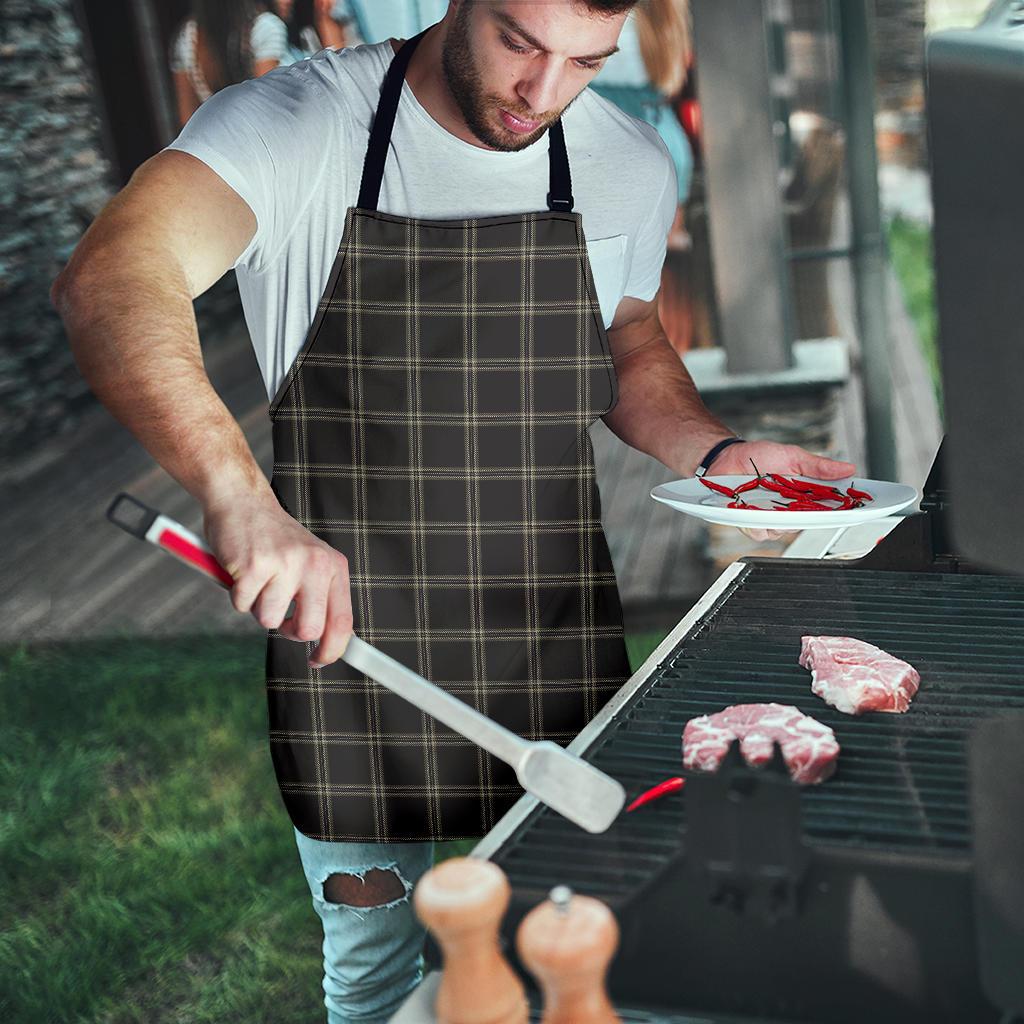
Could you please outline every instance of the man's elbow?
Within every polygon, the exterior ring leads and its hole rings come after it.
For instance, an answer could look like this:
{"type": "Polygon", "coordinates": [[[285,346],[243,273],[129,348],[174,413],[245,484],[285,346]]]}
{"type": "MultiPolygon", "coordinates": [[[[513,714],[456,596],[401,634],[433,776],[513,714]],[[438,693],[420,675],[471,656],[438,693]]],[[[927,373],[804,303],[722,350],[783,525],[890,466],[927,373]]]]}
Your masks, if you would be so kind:
{"type": "Polygon", "coordinates": [[[50,303],[60,316],[64,318],[67,302],[67,298],[70,288],[70,274],[68,265],[65,265],[50,286],[49,295],[50,303]]]}
{"type": "Polygon", "coordinates": [[[51,304],[67,326],[83,312],[90,301],[90,295],[94,296],[105,272],[97,264],[105,262],[101,253],[92,248],[88,253],[76,251],[51,284],[49,295],[51,304]]]}
{"type": "Polygon", "coordinates": [[[72,326],[81,316],[84,291],[82,280],[83,274],[79,268],[69,263],[58,275],[51,285],[49,296],[52,305],[64,323],[69,342],[73,345],[74,333],[72,326]]]}

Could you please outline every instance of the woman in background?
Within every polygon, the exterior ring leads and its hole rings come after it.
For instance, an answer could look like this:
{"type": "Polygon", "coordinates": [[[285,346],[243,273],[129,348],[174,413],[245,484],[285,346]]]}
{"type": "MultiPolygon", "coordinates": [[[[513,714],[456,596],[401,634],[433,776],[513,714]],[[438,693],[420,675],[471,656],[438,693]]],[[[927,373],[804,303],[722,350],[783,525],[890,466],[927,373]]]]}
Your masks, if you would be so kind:
{"type": "Polygon", "coordinates": [[[193,0],[191,16],[182,24],[172,44],[170,65],[176,91],[179,125],[183,126],[202,102],[224,87],[266,73],[282,63],[288,63],[288,33],[284,22],[255,0],[193,0]]]}
{"type": "Polygon", "coordinates": [[[658,130],[672,157],[676,171],[680,205],[688,196],[693,167],[693,153],[672,102],[683,89],[691,56],[692,44],[687,0],[647,0],[635,6],[626,19],[619,40],[620,50],[607,59],[603,68],[589,85],[591,89],[613,102],[627,113],[648,122],[658,130]]]}
{"type": "Polygon", "coordinates": [[[680,265],[688,259],[691,240],[684,224],[684,205],[690,195],[694,166],[693,149],[676,112],[675,103],[685,84],[692,57],[692,44],[688,0],[646,0],[633,8],[624,23],[619,40],[620,49],[609,58],[588,87],[618,106],[626,113],[649,123],[658,131],[670,154],[675,167],[678,189],[677,212],[668,237],[668,248],[659,301],[659,315],[671,344],[681,354],[691,346],[694,332],[689,276],[680,265]]]}
{"type": "Polygon", "coordinates": [[[287,24],[289,63],[301,60],[316,53],[325,48],[339,49],[352,44],[347,30],[349,19],[344,3],[337,0],[274,0],[278,15],[287,24]]]}

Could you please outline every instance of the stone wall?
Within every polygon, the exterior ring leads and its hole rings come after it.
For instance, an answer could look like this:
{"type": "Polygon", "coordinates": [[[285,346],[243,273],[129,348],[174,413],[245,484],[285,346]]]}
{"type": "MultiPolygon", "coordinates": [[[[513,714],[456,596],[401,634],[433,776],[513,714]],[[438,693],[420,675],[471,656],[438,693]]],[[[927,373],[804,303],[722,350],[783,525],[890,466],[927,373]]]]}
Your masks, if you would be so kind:
{"type": "MultiPolygon", "coordinates": [[[[72,0],[0,0],[0,466],[24,457],[43,442],[74,429],[84,415],[96,408],[96,401],[74,362],[60,319],[49,303],[49,287],[90,223],[116,189],[103,138],[99,100],[86,58],[82,34],[72,14],[72,0]]],[[[241,314],[234,273],[228,274],[195,303],[203,345],[216,345],[219,332],[239,322],[241,314]]]]}
{"type": "Polygon", "coordinates": [[[49,286],[90,221],[112,192],[109,166],[103,154],[100,123],[80,33],[71,14],[71,0],[0,0],[0,299],[0,460],[6,461],[25,452],[43,438],[72,428],[93,400],[75,366],[59,320],[49,303],[49,286]]]}

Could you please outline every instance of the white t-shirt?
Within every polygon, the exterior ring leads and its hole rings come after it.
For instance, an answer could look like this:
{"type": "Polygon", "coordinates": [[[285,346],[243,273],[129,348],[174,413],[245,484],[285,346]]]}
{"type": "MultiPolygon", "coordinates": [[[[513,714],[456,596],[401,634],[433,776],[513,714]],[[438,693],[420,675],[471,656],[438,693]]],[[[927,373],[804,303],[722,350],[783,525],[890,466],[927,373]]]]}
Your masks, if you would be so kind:
{"type": "MultiPolygon", "coordinates": [[[[248,203],[258,221],[256,233],[235,264],[244,313],[269,397],[273,397],[304,342],[338,250],[347,209],[356,205],[370,125],[393,48],[387,42],[320,53],[315,57],[220,91],[198,109],[170,148],[190,153],[205,163],[248,203]]],[[[675,170],[667,149],[655,130],[586,88],[562,115],[576,210],[580,213],[604,323],[609,326],[623,294],[649,301],[658,291],[668,232],[676,209],[675,170]]],[[[544,211],[549,184],[548,135],[518,152],[489,151],[458,139],[432,119],[405,82],[395,122],[378,208],[393,215],[442,220],[544,211]]]]}

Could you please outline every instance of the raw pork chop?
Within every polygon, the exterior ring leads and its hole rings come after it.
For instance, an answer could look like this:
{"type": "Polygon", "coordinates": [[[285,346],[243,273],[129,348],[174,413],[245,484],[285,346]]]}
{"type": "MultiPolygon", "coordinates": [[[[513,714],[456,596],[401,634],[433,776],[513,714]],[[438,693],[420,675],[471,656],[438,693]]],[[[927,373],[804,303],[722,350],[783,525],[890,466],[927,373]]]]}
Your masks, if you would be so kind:
{"type": "Polygon", "coordinates": [[[739,739],[741,752],[749,765],[758,766],[771,760],[774,741],[778,741],[791,777],[796,783],[809,784],[822,782],[833,773],[840,748],[832,730],[791,706],[767,703],[734,705],[714,714],[697,717],[687,722],[683,734],[683,763],[685,768],[712,771],[716,770],[734,738],[739,739]]]}
{"type": "Polygon", "coordinates": [[[918,689],[921,676],[912,666],[865,642],[847,637],[819,636],[803,636],[799,664],[812,672],[812,692],[843,713],[860,714],[867,711],[905,712],[918,689]]]}

